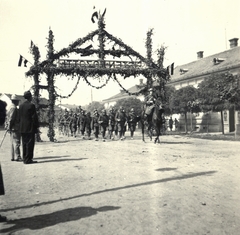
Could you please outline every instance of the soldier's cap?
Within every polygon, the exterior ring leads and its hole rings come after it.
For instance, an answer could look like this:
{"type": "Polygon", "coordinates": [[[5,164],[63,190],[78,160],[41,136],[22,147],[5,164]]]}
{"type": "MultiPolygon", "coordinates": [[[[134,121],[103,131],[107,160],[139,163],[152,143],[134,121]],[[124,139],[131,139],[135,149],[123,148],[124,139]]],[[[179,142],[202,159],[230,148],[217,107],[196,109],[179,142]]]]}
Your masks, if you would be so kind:
{"type": "Polygon", "coordinates": [[[27,99],[28,98],[32,97],[32,95],[30,91],[28,90],[29,91],[25,91],[23,97],[27,99]]]}
{"type": "Polygon", "coordinates": [[[95,109],[94,112],[95,113],[99,112],[95,109]]]}
{"type": "Polygon", "coordinates": [[[14,100],[19,101],[19,97],[18,99],[17,97],[14,93],[11,97],[11,100],[14,100]]]}

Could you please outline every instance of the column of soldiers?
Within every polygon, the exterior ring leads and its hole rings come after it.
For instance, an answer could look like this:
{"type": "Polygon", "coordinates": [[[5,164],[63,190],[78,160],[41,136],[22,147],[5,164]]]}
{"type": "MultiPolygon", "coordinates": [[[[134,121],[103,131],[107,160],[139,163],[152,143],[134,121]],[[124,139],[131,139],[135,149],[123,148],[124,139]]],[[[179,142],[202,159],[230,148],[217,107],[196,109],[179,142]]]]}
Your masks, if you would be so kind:
{"type": "Polygon", "coordinates": [[[100,112],[96,109],[93,111],[93,115],[89,112],[87,112],[81,108],[76,112],[66,110],[62,113],[59,114],[58,118],[59,132],[64,135],[76,137],[78,133],[84,139],[91,139],[91,134],[93,133],[95,141],[98,141],[101,136],[102,141],[106,141],[107,138],[112,140],[116,139],[125,140],[125,133],[127,130],[127,125],[131,133],[130,134],[132,140],[133,138],[137,123],[141,119],[136,114],[133,107],[127,116],[126,112],[122,106],[115,112],[114,108],[110,108],[108,114],[105,109],[100,112]]]}

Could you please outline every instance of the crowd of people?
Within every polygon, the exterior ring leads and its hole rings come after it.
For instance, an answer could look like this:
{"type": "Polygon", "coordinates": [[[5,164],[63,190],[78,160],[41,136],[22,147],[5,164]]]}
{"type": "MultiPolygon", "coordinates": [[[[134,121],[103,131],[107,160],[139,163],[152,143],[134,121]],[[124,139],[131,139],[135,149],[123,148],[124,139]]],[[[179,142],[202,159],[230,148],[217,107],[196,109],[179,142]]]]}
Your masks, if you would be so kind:
{"type": "Polygon", "coordinates": [[[96,142],[101,137],[102,141],[106,141],[107,138],[112,140],[116,139],[125,140],[125,133],[129,128],[130,134],[132,140],[136,129],[137,124],[140,120],[140,116],[136,115],[134,108],[131,108],[130,112],[127,114],[122,106],[117,110],[113,109],[115,108],[110,108],[108,112],[104,109],[99,112],[96,108],[91,115],[91,113],[79,108],[78,112],[69,111],[65,109],[65,111],[60,113],[58,117],[58,124],[59,132],[64,135],[70,136],[70,135],[75,137],[79,134],[84,138],[91,139],[91,134],[93,134],[96,142]]]}

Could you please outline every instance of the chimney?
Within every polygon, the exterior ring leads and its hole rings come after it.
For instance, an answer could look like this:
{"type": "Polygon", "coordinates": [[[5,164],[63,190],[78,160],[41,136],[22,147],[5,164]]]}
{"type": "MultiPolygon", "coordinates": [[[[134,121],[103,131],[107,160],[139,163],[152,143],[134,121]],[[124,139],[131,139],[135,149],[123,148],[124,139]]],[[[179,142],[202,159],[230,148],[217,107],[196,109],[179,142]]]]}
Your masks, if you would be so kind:
{"type": "Polygon", "coordinates": [[[143,85],[143,79],[139,79],[139,85],[143,85]]]}
{"type": "Polygon", "coordinates": [[[238,38],[234,38],[229,40],[230,44],[230,48],[233,48],[238,46],[238,38]]]}
{"type": "Polygon", "coordinates": [[[197,51],[197,59],[199,59],[203,58],[203,51],[199,51],[198,53],[197,51]]]}

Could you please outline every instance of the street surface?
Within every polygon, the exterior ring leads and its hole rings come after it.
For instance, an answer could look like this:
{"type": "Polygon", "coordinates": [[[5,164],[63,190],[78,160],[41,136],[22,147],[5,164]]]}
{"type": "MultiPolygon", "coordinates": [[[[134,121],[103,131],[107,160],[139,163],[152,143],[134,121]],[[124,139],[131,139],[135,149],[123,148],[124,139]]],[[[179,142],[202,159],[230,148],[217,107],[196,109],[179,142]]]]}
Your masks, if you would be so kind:
{"type": "MultiPolygon", "coordinates": [[[[90,235],[98,234],[127,235],[161,235],[212,234],[216,235],[225,234],[238,235],[240,230],[240,141],[209,140],[177,135],[165,135],[161,137],[161,144],[155,144],[146,139],[146,143],[142,142],[139,132],[132,141],[128,132],[124,141],[103,141],[85,140],[79,138],[57,136],[58,143],[49,142],[46,136],[47,131],[43,129],[42,142],[35,144],[35,159],[39,163],[26,165],[20,162],[11,162],[9,134],[5,140],[0,151],[0,158],[5,187],[5,195],[0,196],[0,215],[8,217],[8,222],[0,224],[0,234],[37,235],[73,234],[90,235]]],[[[0,131],[0,140],[2,138],[4,131],[0,131]]]]}

